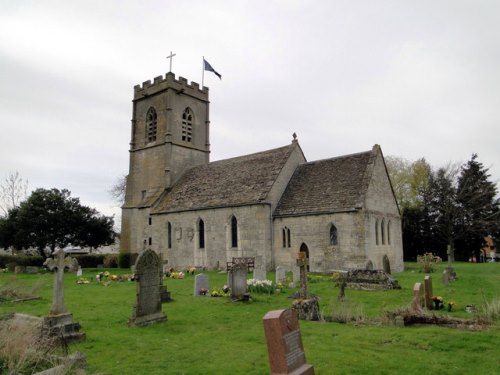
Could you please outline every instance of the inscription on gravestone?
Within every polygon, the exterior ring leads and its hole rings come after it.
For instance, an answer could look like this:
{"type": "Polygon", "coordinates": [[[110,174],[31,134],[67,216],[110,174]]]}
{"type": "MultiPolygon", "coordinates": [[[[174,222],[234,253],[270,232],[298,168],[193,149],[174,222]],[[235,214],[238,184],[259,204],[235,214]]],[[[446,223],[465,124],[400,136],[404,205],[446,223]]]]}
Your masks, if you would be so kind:
{"type": "Polygon", "coordinates": [[[292,310],[276,310],[268,312],[264,317],[263,321],[265,332],[268,351],[271,374],[279,374],[310,375],[314,374],[314,370],[313,366],[306,363],[306,360],[298,323],[297,314],[292,310]]]}
{"type": "Polygon", "coordinates": [[[166,316],[162,311],[160,293],[162,285],[162,270],[160,258],[154,251],[148,249],[138,256],[135,266],[136,270],[135,277],[137,283],[136,292],[137,301],[134,307],[132,319],[129,321],[129,325],[134,325],[141,326],[165,320],[166,316]]]}

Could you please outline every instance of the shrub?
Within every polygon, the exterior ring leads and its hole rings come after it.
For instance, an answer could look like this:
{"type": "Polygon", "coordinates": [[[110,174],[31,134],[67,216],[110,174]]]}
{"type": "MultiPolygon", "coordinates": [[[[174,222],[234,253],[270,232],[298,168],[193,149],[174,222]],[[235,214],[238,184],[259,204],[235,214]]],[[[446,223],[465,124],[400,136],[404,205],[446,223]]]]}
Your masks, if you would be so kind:
{"type": "Polygon", "coordinates": [[[40,256],[20,255],[16,255],[2,254],[0,257],[0,268],[5,268],[7,263],[14,263],[20,266],[35,266],[42,267],[45,259],[40,256]]]}
{"type": "Polygon", "coordinates": [[[119,253],[118,258],[118,264],[120,268],[129,268],[131,265],[131,254],[129,253],[119,253]]]}
{"type": "Polygon", "coordinates": [[[109,268],[117,268],[118,266],[118,255],[116,254],[109,254],[107,255],[106,255],[103,261],[104,267],[109,268]]]}
{"type": "Polygon", "coordinates": [[[435,256],[431,253],[425,253],[422,255],[418,255],[417,257],[417,261],[420,267],[420,271],[425,273],[429,273],[434,272],[436,268],[436,264],[441,262],[441,258],[439,256],[435,256]]]}
{"type": "Polygon", "coordinates": [[[87,254],[83,255],[77,255],[73,256],[78,260],[79,265],[83,268],[96,268],[98,264],[103,264],[104,262],[105,255],[101,254],[87,254]]]}

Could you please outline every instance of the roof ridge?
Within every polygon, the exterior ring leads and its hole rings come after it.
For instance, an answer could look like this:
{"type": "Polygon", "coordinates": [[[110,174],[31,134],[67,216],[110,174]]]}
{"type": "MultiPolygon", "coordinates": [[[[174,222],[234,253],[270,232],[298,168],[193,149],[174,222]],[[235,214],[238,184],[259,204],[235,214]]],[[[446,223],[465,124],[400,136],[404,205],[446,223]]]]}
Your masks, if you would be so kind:
{"type": "Polygon", "coordinates": [[[373,151],[369,150],[368,151],[364,151],[350,154],[337,156],[335,157],[320,159],[309,162],[307,162],[301,165],[306,165],[313,164],[321,162],[333,160],[342,159],[346,158],[360,155],[365,154],[371,153],[373,151]]]}

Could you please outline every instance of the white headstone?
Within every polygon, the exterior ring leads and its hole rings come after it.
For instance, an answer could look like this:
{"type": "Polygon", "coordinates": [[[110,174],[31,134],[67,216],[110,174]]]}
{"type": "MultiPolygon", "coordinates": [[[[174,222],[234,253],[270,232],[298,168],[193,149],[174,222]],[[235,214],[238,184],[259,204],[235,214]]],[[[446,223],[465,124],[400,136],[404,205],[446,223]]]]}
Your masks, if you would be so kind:
{"type": "Polygon", "coordinates": [[[276,284],[281,283],[282,285],[285,281],[285,270],[283,267],[279,266],[277,266],[276,269],[276,284]]]}

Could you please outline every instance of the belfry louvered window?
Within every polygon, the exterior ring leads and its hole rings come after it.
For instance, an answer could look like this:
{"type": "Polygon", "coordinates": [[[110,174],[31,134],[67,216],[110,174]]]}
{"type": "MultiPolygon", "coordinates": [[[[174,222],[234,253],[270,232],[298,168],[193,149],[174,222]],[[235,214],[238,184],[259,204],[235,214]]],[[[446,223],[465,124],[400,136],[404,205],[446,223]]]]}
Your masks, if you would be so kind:
{"type": "Polygon", "coordinates": [[[148,143],[151,142],[156,141],[157,129],[157,114],[154,108],[152,106],[148,111],[146,117],[146,125],[147,133],[146,135],[148,143]]]}
{"type": "Polygon", "coordinates": [[[182,116],[182,141],[191,142],[192,140],[193,115],[190,109],[191,108],[186,108],[182,116]]]}

